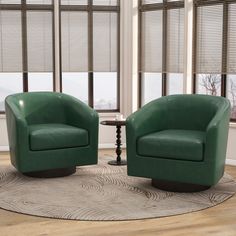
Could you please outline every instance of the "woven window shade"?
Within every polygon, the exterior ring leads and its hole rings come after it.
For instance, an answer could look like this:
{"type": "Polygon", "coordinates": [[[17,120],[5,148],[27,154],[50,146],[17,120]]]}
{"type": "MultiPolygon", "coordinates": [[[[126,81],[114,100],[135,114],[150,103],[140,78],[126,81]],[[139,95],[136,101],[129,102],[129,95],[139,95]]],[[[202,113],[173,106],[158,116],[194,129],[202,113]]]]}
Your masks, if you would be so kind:
{"type": "Polygon", "coordinates": [[[21,4],[21,0],[0,0],[0,4],[21,4]]]}
{"type": "Polygon", "coordinates": [[[36,11],[27,11],[27,43],[28,49],[27,47],[28,55],[28,72],[49,72],[53,71],[53,59],[52,26],[52,12],[36,11]]]}
{"type": "Polygon", "coordinates": [[[63,72],[88,72],[88,12],[61,12],[61,23],[62,57],[62,68],[63,72]]]}
{"type": "Polygon", "coordinates": [[[167,72],[170,73],[183,73],[184,43],[184,10],[185,9],[182,8],[178,9],[172,9],[167,11],[167,72]]]}
{"type": "Polygon", "coordinates": [[[88,1],[86,0],[61,0],[61,5],[87,5],[88,3],[88,1]]]}
{"type": "Polygon", "coordinates": [[[21,23],[21,12],[19,11],[2,11],[4,10],[0,11],[0,72],[22,72],[22,44],[21,23]]]}
{"type": "Polygon", "coordinates": [[[152,4],[159,3],[163,3],[163,0],[142,0],[142,4],[152,4]]]}
{"type": "Polygon", "coordinates": [[[94,12],[93,17],[93,66],[95,72],[116,72],[117,70],[117,17],[117,13],[94,12]]]}
{"type": "Polygon", "coordinates": [[[142,60],[142,71],[145,72],[158,72],[158,73],[162,72],[162,10],[157,10],[159,11],[153,11],[143,12],[142,15],[142,50],[141,54],[142,60]]]}
{"type": "Polygon", "coordinates": [[[228,8],[229,9],[228,16],[228,41],[227,50],[228,54],[227,63],[227,73],[236,74],[236,4],[230,4],[228,8]]]}
{"type": "Polygon", "coordinates": [[[108,5],[112,6],[117,5],[117,0],[93,0],[93,5],[108,5]]]}
{"type": "Polygon", "coordinates": [[[50,4],[48,5],[52,4],[52,0],[27,0],[26,3],[29,4],[50,4]]]}
{"type": "Polygon", "coordinates": [[[167,0],[167,2],[175,2],[180,1],[184,2],[184,0],[167,0]]]}
{"type": "Polygon", "coordinates": [[[210,6],[202,6],[197,8],[197,24],[196,41],[197,39],[196,46],[196,67],[195,72],[201,74],[214,74],[221,73],[222,67],[222,45],[223,23],[223,5],[214,5],[210,6]]]}

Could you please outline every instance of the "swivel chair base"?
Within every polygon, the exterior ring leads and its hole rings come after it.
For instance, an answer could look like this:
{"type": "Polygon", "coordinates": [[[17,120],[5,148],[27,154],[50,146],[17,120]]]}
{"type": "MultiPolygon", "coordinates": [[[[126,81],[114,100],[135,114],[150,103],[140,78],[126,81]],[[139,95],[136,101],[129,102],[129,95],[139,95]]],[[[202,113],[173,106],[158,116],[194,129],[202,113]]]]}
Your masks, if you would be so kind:
{"type": "Polygon", "coordinates": [[[76,171],[76,167],[72,167],[68,168],[64,168],[56,169],[47,170],[31,172],[22,173],[25,175],[30,177],[43,178],[52,178],[63,177],[71,175],[75,173],[76,171]]]}
{"type": "Polygon", "coordinates": [[[161,180],[152,179],[152,186],[157,188],[161,190],[173,192],[187,192],[185,193],[196,192],[203,191],[208,189],[212,186],[196,185],[198,184],[182,183],[173,181],[169,181],[161,180]]]}

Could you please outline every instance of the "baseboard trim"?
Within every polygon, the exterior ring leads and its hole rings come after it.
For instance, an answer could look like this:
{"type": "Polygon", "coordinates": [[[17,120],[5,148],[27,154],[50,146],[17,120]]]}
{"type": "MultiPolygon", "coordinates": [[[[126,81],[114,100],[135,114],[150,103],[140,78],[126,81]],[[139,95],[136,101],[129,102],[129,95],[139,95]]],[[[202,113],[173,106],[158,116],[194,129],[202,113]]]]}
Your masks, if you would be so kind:
{"type": "MultiPolygon", "coordinates": [[[[99,149],[109,149],[116,148],[116,145],[111,143],[102,143],[104,144],[99,144],[99,149]]],[[[126,148],[126,144],[122,144],[122,148],[126,148]]]]}
{"type": "Polygon", "coordinates": [[[226,159],[226,165],[236,166],[236,160],[232,159],[226,159]]]}
{"type": "Polygon", "coordinates": [[[9,146],[0,146],[0,152],[5,152],[9,151],[9,146]]]}

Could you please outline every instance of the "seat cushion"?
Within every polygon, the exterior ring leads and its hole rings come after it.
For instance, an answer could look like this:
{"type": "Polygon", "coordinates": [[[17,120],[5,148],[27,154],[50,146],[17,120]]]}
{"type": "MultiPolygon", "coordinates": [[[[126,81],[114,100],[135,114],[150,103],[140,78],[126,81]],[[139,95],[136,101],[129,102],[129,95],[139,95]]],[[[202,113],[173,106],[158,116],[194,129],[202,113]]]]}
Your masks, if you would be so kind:
{"type": "Polygon", "coordinates": [[[40,124],[36,125],[31,125],[30,128],[30,146],[31,150],[35,151],[44,150],[50,150],[55,149],[68,148],[84,146],[88,145],[88,133],[86,130],[71,126],[63,124],[40,124]]]}
{"type": "Polygon", "coordinates": [[[138,139],[137,147],[137,151],[139,155],[145,156],[156,157],[161,157],[165,158],[182,160],[199,161],[203,160],[203,156],[205,139],[205,132],[200,131],[188,130],[165,130],[163,131],[157,132],[146,135],[138,139]]]}

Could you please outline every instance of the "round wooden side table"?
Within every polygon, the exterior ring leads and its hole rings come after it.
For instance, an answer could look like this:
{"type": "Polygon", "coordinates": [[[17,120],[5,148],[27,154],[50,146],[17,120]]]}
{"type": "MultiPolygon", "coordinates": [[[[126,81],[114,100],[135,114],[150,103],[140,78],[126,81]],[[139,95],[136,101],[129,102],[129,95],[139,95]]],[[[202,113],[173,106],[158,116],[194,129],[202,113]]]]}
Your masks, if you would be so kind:
{"type": "Polygon", "coordinates": [[[122,152],[121,148],[122,144],[121,141],[121,127],[124,126],[125,126],[126,122],[125,120],[104,120],[106,121],[101,121],[100,124],[110,126],[116,126],[116,144],[116,152],[117,156],[116,160],[110,161],[109,160],[108,164],[113,165],[126,165],[127,163],[127,161],[125,160],[121,160],[121,154],[122,152]]]}

